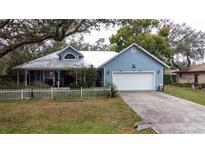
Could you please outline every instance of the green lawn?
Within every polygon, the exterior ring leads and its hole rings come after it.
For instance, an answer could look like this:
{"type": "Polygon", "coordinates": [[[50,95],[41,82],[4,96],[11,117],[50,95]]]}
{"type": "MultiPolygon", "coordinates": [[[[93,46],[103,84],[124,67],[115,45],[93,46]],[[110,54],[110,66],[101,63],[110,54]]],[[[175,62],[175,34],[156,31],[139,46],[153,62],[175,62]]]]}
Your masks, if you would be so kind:
{"type": "Polygon", "coordinates": [[[141,121],[141,118],[126,104],[123,101],[120,97],[115,98],[106,98],[94,99],[76,100],[60,101],[38,100],[11,101],[4,102],[0,102],[0,133],[76,133],[114,133],[155,133],[152,129],[148,129],[139,131],[133,128],[133,124],[137,121],[141,121]]]}
{"type": "Polygon", "coordinates": [[[205,92],[196,91],[190,90],[192,89],[178,87],[174,86],[167,86],[169,85],[165,86],[164,92],[172,95],[178,97],[194,102],[202,105],[205,105],[205,92]]]}

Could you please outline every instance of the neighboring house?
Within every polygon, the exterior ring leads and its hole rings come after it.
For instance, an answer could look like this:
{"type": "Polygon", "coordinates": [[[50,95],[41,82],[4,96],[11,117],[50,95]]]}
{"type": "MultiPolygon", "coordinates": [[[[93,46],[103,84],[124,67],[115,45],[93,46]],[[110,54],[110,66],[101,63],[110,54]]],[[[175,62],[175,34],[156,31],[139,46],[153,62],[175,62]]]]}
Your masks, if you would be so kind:
{"type": "Polygon", "coordinates": [[[205,83],[205,63],[197,65],[193,65],[189,68],[185,70],[177,71],[176,70],[177,76],[177,82],[180,83],[205,83]]]}
{"type": "MultiPolygon", "coordinates": [[[[67,47],[62,50],[23,64],[15,67],[14,69],[19,70],[24,70],[24,79],[25,85],[30,84],[36,82],[49,83],[56,87],[56,81],[60,81],[60,86],[69,86],[70,83],[75,82],[77,85],[77,79],[81,69],[82,68],[90,66],[97,68],[98,72],[98,81],[102,84],[99,86],[103,86],[107,83],[112,83],[116,85],[119,90],[158,90],[159,86],[163,86],[163,71],[165,67],[168,68],[168,66],[164,63],[144,49],[136,44],[133,44],[128,47],[119,53],[111,51],[78,51],[72,47],[67,47]]],[[[16,79],[19,84],[19,72],[16,79]]]]}

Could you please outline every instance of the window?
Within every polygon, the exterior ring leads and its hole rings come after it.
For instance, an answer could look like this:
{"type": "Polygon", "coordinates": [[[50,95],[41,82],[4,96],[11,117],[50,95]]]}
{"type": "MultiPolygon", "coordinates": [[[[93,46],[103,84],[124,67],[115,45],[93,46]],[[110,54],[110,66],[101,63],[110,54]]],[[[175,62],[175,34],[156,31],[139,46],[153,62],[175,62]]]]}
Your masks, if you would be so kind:
{"type": "Polygon", "coordinates": [[[76,58],[74,55],[69,53],[70,54],[65,55],[64,59],[66,59],[75,60],[76,58]]]}

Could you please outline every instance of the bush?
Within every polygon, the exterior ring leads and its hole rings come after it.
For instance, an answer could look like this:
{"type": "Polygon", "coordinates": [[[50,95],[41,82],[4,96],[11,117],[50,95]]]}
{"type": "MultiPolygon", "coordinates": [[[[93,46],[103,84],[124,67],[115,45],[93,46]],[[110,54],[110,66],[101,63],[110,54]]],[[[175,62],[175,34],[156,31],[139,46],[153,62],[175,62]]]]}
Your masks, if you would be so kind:
{"type": "Polygon", "coordinates": [[[71,83],[69,85],[70,88],[78,88],[83,87],[84,88],[81,84],[71,83]]]}
{"type": "Polygon", "coordinates": [[[177,83],[173,85],[180,87],[188,88],[192,87],[192,83],[177,83]]]}
{"type": "Polygon", "coordinates": [[[74,88],[81,88],[79,87],[88,88],[94,87],[96,86],[97,74],[97,69],[92,66],[90,66],[88,67],[82,68],[81,73],[78,74],[77,83],[78,84],[74,83],[76,82],[69,84],[69,87],[74,88]],[[85,74],[85,79],[84,77],[85,74]]]}
{"type": "Polygon", "coordinates": [[[200,90],[204,88],[205,88],[205,84],[195,84],[195,88],[197,89],[201,89],[200,90]]]}
{"type": "Polygon", "coordinates": [[[162,77],[164,77],[163,81],[164,79],[164,85],[171,84],[176,84],[177,80],[176,82],[176,75],[166,75],[166,74],[162,77]]]}
{"type": "MultiPolygon", "coordinates": [[[[21,83],[21,84],[18,85],[16,82],[12,81],[4,81],[0,80],[0,89],[21,89],[25,88],[25,86],[25,85],[21,83]]],[[[28,85],[26,88],[50,88],[50,86],[46,84],[41,84],[43,85],[28,85]]]]}
{"type": "Polygon", "coordinates": [[[200,89],[200,90],[204,88],[205,88],[205,84],[202,83],[176,83],[175,86],[186,88],[192,88],[192,85],[194,84],[195,89],[200,89]]]}
{"type": "Polygon", "coordinates": [[[107,87],[111,88],[111,97],[115,97],[118,96],[119,93],[117,88],[116,85],[109,83],[107,83],[106,86],[107,87]]]}

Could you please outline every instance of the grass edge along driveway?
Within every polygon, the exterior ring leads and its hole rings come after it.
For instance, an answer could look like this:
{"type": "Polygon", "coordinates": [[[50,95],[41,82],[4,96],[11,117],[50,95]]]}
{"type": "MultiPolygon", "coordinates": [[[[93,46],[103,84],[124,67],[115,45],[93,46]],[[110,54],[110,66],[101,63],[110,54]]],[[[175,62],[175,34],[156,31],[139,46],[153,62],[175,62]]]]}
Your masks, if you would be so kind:
{"type": "Polygon", "coordinates": [[[205,92],[195,91],[188,88],[184,88],[168,85],[166,85],[164,91],[165,93],[181,98],[197,103],[203,105],[205,105],[205,92]]]}
{"type": "Polygon", "coordinates": [[[155,131],[151,129],[147,129],[139,131],[133,128],[133,124],[137,121],[141,121],[141,118],[119,97],[114,98],[105,98],[77,100],[63,100],[59,101],[55,100],[30,100],[14,101],[0,102],[0,133],[26,133],[59,134],[80,134],[84,133],[87,134],[118,134],[147,133],[155,133],[155,131]]]}

